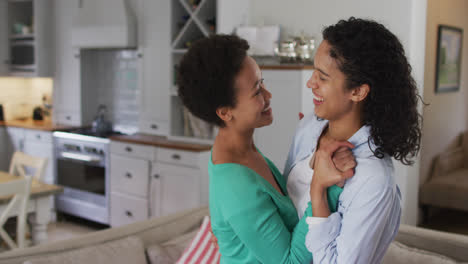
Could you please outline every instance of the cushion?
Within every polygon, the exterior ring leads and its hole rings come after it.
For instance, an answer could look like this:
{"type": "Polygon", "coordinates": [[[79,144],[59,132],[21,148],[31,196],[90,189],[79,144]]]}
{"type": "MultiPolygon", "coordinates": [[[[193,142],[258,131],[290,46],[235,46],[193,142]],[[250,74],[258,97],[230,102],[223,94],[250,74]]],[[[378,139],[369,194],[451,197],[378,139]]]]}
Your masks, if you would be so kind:
{"type": "Polygon", "coordinates": [[[171,264],[176,262],[178,258],[179,258],[195,236],[199,230],[194,230],[194,231],[187,233],[172,239],[161,244],[153,244],[149,246],[146,250],[147,256],[150,264],[171,264]]]}
{"type": "Polygon", "coordinates": [[[396,241],[391,243],[391,244],[383,260],[382,264],[418,264],[422,263],[427,264],[457,264],[458,262],[448,257],[432,252],[410,247],[396,241]]]}
{"type": "Polygon", "coordinates": [[[197,263],[216,264],[220,262],[220,255],[219,251],[211,242],[211,232],[210,218],[206,215],[203,220],[202,224],[200,228],[193,239],[183,252],[182,256],[178,259],[177,263],[180,264],[193,263],[197,263]]]}
{"type": "Polygon", "coordinates": [[[126,264],[130,263],[135,264],[146,264],[145,252],[143,243],[138,237],[129,237],[122,239],[108,242],[98,245],[92,245],[88,247],[69,251],[48,256],[35,258],[35,259],[28,260],[23,264],[63,264],[61,263],[74,264],[84,263],[89,264],[105,264],[109,263],[116,264],[126,264]]]}

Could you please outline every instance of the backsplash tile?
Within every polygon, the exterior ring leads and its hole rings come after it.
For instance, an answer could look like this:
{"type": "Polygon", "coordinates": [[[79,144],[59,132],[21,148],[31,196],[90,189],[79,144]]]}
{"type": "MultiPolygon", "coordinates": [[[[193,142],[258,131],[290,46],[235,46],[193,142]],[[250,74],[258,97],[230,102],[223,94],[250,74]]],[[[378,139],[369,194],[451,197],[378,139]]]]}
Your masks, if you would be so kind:
{"type": "Polygon", "coordinates": [[[42,99],[44,95],[50,98],[52,97],[53,87],[53,79],[49,78],[32,78],[10,77],[0,77],[0,104],[2,104],[4,109],[4,116],[6,121],[18,118],[27,117],[32,117],[33,108],[37,106],[42,106],[42,99]]]}
{"type": "Polygon", "coordinates": [[[91,96],[84,96],[90,100],[96,100],[89,105],[96,105],[96,109],[90,109],[96,112],[98,104],[103,104],[107,106],[108,112],[108,117],[115,127],[133,130],[138,129],[139,106],[138,97],[139,93],[138,82],[137,54],[136,50],[108,49],[94,49],[90,50],[81,50],[82,76],[82,88],[85,93],[96,95],[96,99],[91,96]]]}

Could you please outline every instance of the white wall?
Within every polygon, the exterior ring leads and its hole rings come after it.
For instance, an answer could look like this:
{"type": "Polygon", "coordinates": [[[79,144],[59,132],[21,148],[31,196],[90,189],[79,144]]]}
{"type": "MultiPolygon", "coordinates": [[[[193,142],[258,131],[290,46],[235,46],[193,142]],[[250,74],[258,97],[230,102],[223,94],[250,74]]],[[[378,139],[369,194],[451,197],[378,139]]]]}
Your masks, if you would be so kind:
{"type": "Polygon", "coordinates": [[[431,105],[424,108],[423,145],[424,150],[421,156],[421,167],[420,182],[424,183],[429,175],[433,160],[436,155],[453,144],[457,136],[463,131],[467,130],[468,124],[468,106],[467,102],[468,96],[468,42],[467,38],[468,28],[468,1],[464,0],[428,0],[427,14],[426,47],[426,54],[424,100],[431,105]],[[458,92],[443,93],[435,94],[435,81],[437,36],[438,24],[443,24],[458,27],[463,29],[464,34],[463,38],[461,76],[461,86],[458,92]]]}
{"type": "MultiPolygon", "coordinates": [[[[293,1],[273,0],[252,0],[249,18],[250,24],[262,24],[267,25],[278,24],[282,26],[282,37],[297,34],[303,31],[321,41],[321,31],[323,27],[335,23],[340,19],[346,19],[352,16],[373,19],[383,24],[397,36],[404,46],[414,71],[413,75],[418,84],[421,96],[423,94],[424,70],[424,50],[425,44],[426,0],[355,0],[351,1],[329,0],[325,1],[315,0],[297,0],[293,1]]],[[[402,222],[415,225],[417,221],[418,202],[417,201],[419,181],[419,159],[413,167],[396,166],[397,181],[402,190],[403,198],[403,211],[402,222]]]]}

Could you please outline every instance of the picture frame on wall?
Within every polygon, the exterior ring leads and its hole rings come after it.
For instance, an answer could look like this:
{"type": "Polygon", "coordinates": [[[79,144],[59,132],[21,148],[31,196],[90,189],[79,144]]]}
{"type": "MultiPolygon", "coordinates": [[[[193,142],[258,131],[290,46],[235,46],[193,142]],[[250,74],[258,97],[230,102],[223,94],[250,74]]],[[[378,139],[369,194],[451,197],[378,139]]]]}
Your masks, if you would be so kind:
{"type": "Polygon", "coordinates": [[[459,91],[460,87],[462,51],[463,30],[460,28],[444,25],[439,25],[438,28],[437,51],[436,78],[435,92],[437,93],[452,92],[459,91]]]}

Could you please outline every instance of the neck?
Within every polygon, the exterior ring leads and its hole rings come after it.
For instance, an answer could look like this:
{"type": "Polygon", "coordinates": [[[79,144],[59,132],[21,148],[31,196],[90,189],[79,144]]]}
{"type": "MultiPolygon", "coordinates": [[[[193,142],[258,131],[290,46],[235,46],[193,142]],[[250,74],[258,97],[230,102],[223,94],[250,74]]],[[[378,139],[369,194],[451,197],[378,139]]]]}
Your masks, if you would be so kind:
{"type": "Polygon", "coordinates": [[[235,130],[234,128],[224,127],[225,128],[220,128],[214,144],[224,149],[228,150],[233,154],[242,156],[243,155],[254,149],[254,145],[253,138],[254,129],[243,131],[235,130]]]}
{"type": "Polygon", "coordinates": [[[327,136],[335,140],[342,141],[347,140],[351,137],[361,128],[363,124],[363,120],[361,119],[361,115],[358,111],[353,111],[348,115],[341,118],[337,120],[330,120],[328,126],[327,132],[327,136]]]}

